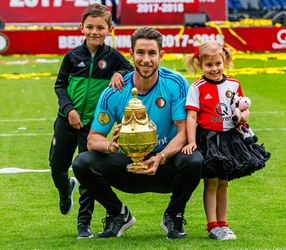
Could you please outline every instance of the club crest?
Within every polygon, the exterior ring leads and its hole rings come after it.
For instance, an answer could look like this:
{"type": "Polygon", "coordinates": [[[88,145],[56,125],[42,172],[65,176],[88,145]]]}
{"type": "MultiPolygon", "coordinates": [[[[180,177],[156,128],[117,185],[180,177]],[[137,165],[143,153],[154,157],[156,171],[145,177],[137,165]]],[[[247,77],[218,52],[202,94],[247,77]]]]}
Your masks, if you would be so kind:
{"type": "Polygon", "coordinates": [[[100,60],[98,63],[98,67],[101,69],[105,69],[107,66],[107,62],[104,60],[100,60]]]}
{"type": "Polygon", "coordinates": [[[156,102],[157,107],[162,108],[166,105],[166,100],[163,98],[161,97],[157,99],[156,102]]]}
{"type": "Polygon", "coordinates": [[[228,89],[225,93],[225,94],[227,98],[231,98],[233,95],[233,93],[229,90],[228,89]]]}

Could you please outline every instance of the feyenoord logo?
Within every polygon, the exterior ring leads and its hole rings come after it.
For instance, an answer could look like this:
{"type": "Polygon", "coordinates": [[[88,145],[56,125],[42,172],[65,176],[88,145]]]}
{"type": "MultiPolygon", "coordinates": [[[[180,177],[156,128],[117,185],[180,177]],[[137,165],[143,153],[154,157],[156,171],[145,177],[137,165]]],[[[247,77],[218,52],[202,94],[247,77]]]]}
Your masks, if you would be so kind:
{"type": "Polygon", "coordinates": [[[159,108],[163,108],[166,104],[166,100],[163,98],[161,97],[156,100],[156,104],[159,108]]]}
{"type": "Polygon", "coordinates": [[[228,89],[225,93],[225,94],[227,98],[231,98],[233,95],[233,93],[229,90],[228,89]]]}
{"type": "Polygon", "coordinates": [[[9,44],[9,40],[8,40],[7,36],[2,33],[0,33],[0,51],[1,53],[5,52],[8,48],[9,44]]]}
{"type": "Polygon", "coordinates": [[[104,60],[100,60],[98,63],[99,68],[101,69],[105,69],[107,65],[106,61],[104,60]]]}

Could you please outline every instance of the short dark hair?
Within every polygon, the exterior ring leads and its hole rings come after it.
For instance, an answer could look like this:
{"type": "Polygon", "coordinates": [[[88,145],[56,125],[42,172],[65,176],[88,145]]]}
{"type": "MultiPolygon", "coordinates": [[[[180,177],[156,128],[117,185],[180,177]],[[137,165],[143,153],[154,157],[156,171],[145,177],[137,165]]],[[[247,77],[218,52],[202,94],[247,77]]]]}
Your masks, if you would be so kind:
{"type": "Polygon", "coordinates": [[[161,33],[155,29],[150,27],[143,27],[136,30],[131,37],[131,49],[134,50],[135,44],[138,39],[156,40],[160,51],[162,48],[163,37],[161,33]]]}
{"type": "Polygon", "coordinates": [[[112,25],[112,19],[111,14],[108,8],[104,5],[98,4],[99,3],[94,3],[89,6],[83,11],[82,18],[82,23],[83,25],[85,21],[88,16],[99,17],[104,17],[106,22],[110,28],[112,25]]]}

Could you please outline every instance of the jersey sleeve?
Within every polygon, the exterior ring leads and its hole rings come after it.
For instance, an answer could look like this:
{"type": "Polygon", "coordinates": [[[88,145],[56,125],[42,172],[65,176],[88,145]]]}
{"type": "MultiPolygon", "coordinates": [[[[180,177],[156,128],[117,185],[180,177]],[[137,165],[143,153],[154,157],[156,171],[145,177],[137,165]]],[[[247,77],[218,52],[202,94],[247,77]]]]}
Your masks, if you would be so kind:
{"type": "Polygon", "coordinates": [[[74,108],[71,100],[68,94],[67,89],[69,76],[73,66],[72,62],[70,58],[70,53],[67,53],[64,57],[63,61],[60,68],[55,85],[55,91],[57,95],[58,99],[59,106],[59,110],[63,115],[67,116],[70,111],[74,108]]]}
{"type": "Polygon", "coordinates": [[[186,100],[186,102],[185,106],[186,110],[193,110],[198,112],[200,108],[199,99],[199,91],[197,87],[193,84],[192,84],[189,89],[186,100]]]}
{"type": "Polygon", "coordinates": [[[238,96],[244,96],[243,93],[240,82],[238,82],[239,86],[238,84],[238,88],[237,92],[238,96]]]}
{"type": "Polygon", "coordinates": [[[116,120],[115,108],[114,108],[113,104],[114,102],[112,101],[114,97],[113,95],[114,93],[112,89],[113,88],[107,88],[101,95],[96,107],[93,121],[91,127],[94,131],[105,134],[108,134],[111,130],[116,120]]]}
{"type": "Polygon", "coordinates": [[[115,54],[115,67],[114,71],[118,72],[119,73],[123,76],[124,76],[135,69],[133,67],[130,63],[121,53],[116,50],[114,50],[115,54]]]}

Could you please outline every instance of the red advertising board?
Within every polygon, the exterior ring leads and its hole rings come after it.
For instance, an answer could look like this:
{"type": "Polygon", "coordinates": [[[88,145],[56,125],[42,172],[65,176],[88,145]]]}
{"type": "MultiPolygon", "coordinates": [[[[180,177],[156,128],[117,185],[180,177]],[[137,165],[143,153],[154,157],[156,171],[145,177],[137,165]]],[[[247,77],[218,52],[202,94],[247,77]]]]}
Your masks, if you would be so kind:
{"type": "Polygon", "coordinates": [[[205,12],[212,21],[223,21],[227,20],[227,3],[226,5],[227,0],[199,0],[199,12],[205,12]]]}
{"type": "MultiPolygon", "coordinates": [[[[118,4],[119,14],[121,20],[121,24],[128,25],[171,25],[184,24],[184,13],[197,13],[200,11],[205,11],[212,20],[226,20],[226,0],[141,0],[117,0],[118,4]]],[[[82,12],[88,5],[96,2],[101,4],[101,0],[0,0],[0,18],[6,23],[31,23],[40,24],[47,23],[54,24],[67,23],[78,24],[81,20],[81,16],[82,12]]],[[[106,0],[106,4],[111,8],[111,2],[106,0]]]]}
{"type": "MultiPolygon", "coordinates": [[[[101,0],[0,0],[0,16],[4,21],[6,23],[71,23],[80,23],[81,19],[81,15],[83,11],[89,4],[97,2],[101,4],[101,0]]],[[[109,0],[106,4],[110,5],[109,0]]]]}
{"type": "Polygon", "coordinates": [[[180,25],[184,24],[184,13],[198,13],[199,9],[199,0],[168,0],[170,1],[162,0],[157,0],[153,1],[147,0],[121,0],[121,13],[120,24],[125,25],[173,25],[175,24],[180,25]]]}
{"type": "MultiPolygon", "coordinates": [[[[213,28],[187,28],[183,30],[178,28],[157,28],[163,35],[163,48],[168,53],[189,53],[193,51],[194,47],[209,39],[216,40],[229,46],[233,49],[241,51],[262,52],[268,51],[273,52],[286,52],[286,28],[270,27],[255,27],[251,28],[234,28],[231,30],[227,28],[222,28],[222,33],[218,33],[217,29],[213,28]]],[[[0,54],[4,55],[15,54],[64,54],[69,50],[81,44],[84,38],[78,30],[25,31],[0,31],[0,54]]],[[[116,29],[114,37],[107,37],[106,43],[115,47],[119,50],[125,52],[129,52],[130,44],[130,37],[134,30],[130,28],[120,29],[116,29]]]]}

